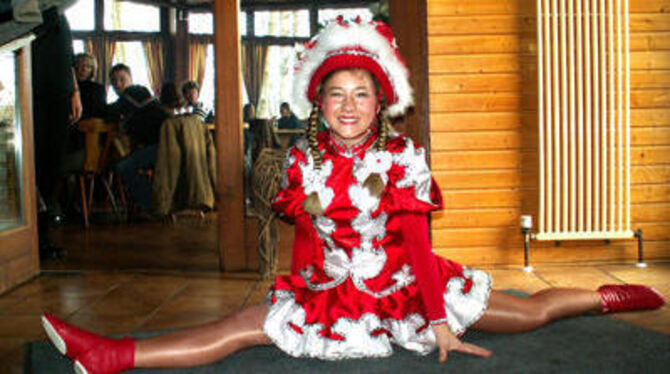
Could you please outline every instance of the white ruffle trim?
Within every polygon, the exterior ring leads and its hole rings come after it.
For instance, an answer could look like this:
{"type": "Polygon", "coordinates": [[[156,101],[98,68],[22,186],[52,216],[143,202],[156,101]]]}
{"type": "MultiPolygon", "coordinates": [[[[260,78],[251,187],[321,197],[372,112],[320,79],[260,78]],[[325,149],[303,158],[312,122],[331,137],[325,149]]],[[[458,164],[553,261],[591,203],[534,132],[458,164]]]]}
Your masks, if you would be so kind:
{"type": "MultiPolygon", "coordinates": [[[[420,314],[410,314],[402,320],[389,319],[381,320],[375,315],[370,313],[363,314],[359,320],[340,318],[330,329],[345,340],[334,340],[323,337],[320,333],[325,327],[321,324],[305,324],[305,309],[295,302],[293,293],[289,291],[275,291],[276,302],[270,305],[263,327],[265,333],[279,349],[294,357],[308,357],[329,360],[370,357],[387,357],[393,353],[391,342],[422,355],[428,354],[436,348],[435,337],[431,328],[416,331],[427,323],[420,314]],[[373,337],[372,332],[383,328],[391,333],[390,337],[383,333],[373,337]],[[291,324],[301,329],[303,334],[296,331],[291,324]]],[[[487,308],[492,283],[489,275],[480,270],[464,268],[464,276],[473,280],[473,285],[467,294],[463,293],[464,280],[457,277],[450,279],[444,297],[448,324],[451,330],[458,335],[462,334],[468,326],[477,321],[487,308]]]]}

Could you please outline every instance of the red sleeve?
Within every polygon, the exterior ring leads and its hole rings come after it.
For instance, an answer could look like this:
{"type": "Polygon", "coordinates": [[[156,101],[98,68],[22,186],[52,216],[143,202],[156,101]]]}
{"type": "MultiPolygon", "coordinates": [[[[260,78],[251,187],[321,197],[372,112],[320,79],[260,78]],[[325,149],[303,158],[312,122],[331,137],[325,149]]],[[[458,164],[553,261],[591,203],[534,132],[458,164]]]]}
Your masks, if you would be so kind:
{"type": "Polygon", "coordinates": [[[438,266],[436,257],[433,253],[429,238],[429,228],[427,214],[415,214],[407,213],[401,215],[401,222],[404,245],[408,254],[409,259],[420,290],[425,309],[431,324],[441,323],[445,322],[446,314],[444,303],[443,295],[445,287],[440,280],[438,266]]]}

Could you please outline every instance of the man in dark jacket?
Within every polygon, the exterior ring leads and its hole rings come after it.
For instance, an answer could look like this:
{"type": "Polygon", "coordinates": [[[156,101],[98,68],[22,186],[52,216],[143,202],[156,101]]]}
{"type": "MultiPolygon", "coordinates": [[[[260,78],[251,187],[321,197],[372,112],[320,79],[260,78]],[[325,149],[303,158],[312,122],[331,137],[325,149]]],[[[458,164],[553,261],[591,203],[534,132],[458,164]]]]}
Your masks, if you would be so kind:
{"type": "Polygon", "coordinates": [[[155,166],[160,129],[163,122],[169,115],[145,87],[137,85],[131,85],[124,90],[116,104],[118,109],[125,114],[127,119],[123,123],[123,129],[130,139],[131,153],[119,161],[117,169],[127,188],[131,199],[141,210],[148,213],[151,208],[151,183],[147,174],[139,172],[142,170],[151,169],[155,166]]]}

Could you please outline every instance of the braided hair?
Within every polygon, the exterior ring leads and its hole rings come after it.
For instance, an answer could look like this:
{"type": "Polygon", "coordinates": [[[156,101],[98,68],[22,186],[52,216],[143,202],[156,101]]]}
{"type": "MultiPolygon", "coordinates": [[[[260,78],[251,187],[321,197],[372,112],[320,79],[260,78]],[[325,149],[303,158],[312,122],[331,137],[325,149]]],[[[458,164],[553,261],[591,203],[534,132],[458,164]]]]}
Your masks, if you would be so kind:
{"type": "Polygon", "coordinates": [[[322,161],[322,155],[319,150],[317,137],[319,121],[321,114],[320,107],[315,99],[313,105],[312,110],[310,114],[308,122],[308,126],[306,130],[306,134],[311,154],[314,160],[314,166],[318,171],[321,167],[322,161]]]}
{"type": "Polygon", "coordinates": [[[378,129],[378,138],[377,142],[376,147],[378,151],[385,151],[388,139],[388,135],[390,128],[390,122],[388,114],[386,100],[383,94],[380,101],[380,110],[377,117],[378,129]]]}

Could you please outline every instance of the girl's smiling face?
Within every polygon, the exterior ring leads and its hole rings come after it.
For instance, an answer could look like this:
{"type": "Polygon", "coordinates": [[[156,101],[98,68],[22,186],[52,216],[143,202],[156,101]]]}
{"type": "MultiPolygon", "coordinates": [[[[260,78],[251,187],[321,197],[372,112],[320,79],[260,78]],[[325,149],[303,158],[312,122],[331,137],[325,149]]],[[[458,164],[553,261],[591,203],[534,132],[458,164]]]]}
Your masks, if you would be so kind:
{"type": "Polygon", "coordinates": [[[330,126],[333,134],[338,141],[349,146],[357,144],[367,136],[368,130],[372,125],[379,110],[377,103],[377,91],[372,76],[366,70],[360,69],[335,71],[324,83],[321,92],[321,111],[324,118],[330,126]]]}

